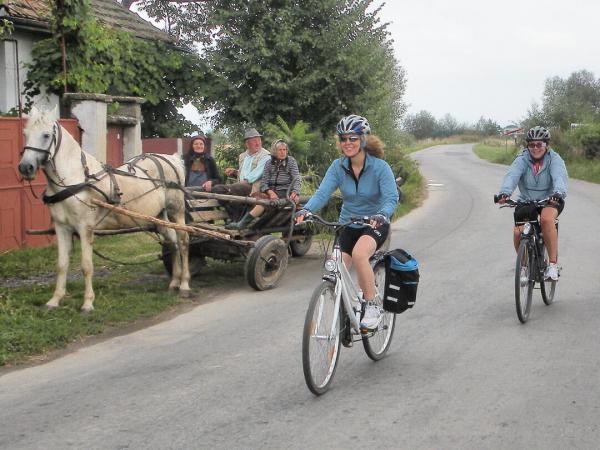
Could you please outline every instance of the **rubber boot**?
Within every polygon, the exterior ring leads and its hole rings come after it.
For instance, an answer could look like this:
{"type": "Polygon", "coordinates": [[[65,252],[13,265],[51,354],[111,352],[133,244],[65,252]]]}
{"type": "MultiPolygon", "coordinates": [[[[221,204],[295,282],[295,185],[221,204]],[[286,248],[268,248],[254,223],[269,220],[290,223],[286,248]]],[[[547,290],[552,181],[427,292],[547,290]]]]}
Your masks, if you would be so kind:
{"type": "Polygon", "coordinates": [[[237,222],[232,222],[226,225],[225,226],[226,229],[234,229],[239,230],[243,229],[248,228],[250,224],[254,221],[255,218],[249,213],[247,213],[237,222]]]}

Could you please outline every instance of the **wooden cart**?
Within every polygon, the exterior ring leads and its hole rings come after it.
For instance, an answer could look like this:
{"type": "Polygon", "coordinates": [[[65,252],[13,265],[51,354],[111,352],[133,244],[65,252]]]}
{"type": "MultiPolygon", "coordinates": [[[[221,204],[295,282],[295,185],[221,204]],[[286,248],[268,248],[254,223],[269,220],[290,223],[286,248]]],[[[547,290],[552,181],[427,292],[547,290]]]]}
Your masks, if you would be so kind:
{"type": "MultiPolygon", "coordinates": [[[[188,225],[199,232],[190,234],[189,262],[191,277],[197,276],[206,264],[206,257],[227,261],[244,259],[246,280],[250,286],[257,290],[271,289],[275,286],[286,270],[289,255],[299,257],[307,254],[312,242],[312,236],[307,228],[293,226],[296,207],[291,201],[285,199],[273,200],[265,200],[253,198],[203,192],[187,187],[186,192],[194,199],[188,200],[188,225]],[[228,216],[222,202],[232,202],[245,204],[250,208],[257,204],[265,206],[265,211],[248,229],[238,230],[228,230],[224,226],[228,216]]],[[[162,259],[166,269],[170,274],[171,268],[170,248],[168,244],[162,244],[162,259]]]]}

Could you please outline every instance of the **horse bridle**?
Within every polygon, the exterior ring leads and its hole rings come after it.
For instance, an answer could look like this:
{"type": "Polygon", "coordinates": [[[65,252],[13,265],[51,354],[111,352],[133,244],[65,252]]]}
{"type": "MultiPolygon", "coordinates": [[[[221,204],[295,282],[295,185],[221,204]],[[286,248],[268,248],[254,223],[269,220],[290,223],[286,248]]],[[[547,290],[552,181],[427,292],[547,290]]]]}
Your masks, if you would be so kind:
{"type": "Polygon", "coordinates": [[[31,150],[45,154],[44,160],[42,161],[42,165],[52,159],[51,149],[54,144],[54,158],[59,150],[62,140],[62,134],[61,125],[56,121],[53,125],[53,131],[51,141],[46,149],[37,147],[29,146],[24,146],[22,151],[22,155],[26,150],[31,150]]]}

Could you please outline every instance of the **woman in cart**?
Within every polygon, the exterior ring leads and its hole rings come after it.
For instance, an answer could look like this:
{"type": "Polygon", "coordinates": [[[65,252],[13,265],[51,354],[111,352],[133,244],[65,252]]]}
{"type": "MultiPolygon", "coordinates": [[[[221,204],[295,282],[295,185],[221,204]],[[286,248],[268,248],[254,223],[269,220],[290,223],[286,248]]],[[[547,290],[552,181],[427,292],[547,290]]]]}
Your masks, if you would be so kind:
{"type": "Polygon", "coordinates": [[[215,161],[210,154],[210,141],[203,135],[194,136],[190,144],[190,148],[184,157],[185,169],[186,176],[185,185],[191,187],[196,186],[207,192],[211,192],[212,186],[222,183],[215,161]]]}

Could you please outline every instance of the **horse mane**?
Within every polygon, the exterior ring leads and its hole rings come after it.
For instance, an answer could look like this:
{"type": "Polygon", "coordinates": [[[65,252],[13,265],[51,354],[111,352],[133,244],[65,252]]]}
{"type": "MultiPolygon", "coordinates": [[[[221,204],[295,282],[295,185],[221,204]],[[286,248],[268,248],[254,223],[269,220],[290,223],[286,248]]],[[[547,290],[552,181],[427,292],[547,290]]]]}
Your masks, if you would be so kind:
{"type": "Polygon", "coordinates": [[[52,127],[53,121],[49,120],[49,112],[39,111],[28,117],[27,124],[24,130],[25,133],[29,132],[32,128],[41,126],[45,126],[52,127]]]}

